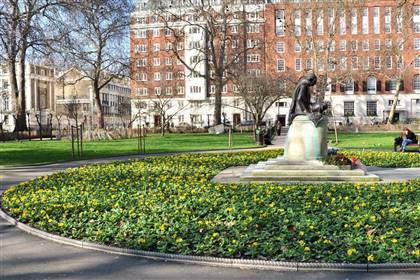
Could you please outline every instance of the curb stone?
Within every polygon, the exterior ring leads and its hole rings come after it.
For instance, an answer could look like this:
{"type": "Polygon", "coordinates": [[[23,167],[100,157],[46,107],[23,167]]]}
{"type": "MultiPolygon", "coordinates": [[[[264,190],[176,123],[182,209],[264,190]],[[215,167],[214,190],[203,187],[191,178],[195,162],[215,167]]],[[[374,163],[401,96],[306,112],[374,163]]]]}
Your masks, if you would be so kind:
{"type": "Polygon", "coordinates": [[[420,271],[420,263],[361,264],[333,263],[310,263],[290,262],[272,261],[258,260],[236,259],[213,257],[184,255],[147,251],[109,246],[83,241],[75,240],[46,232],[29,226],[18,221],[9,215],[0,208],[0,216],[13,225],[25,232],[38,237],[58,243],[113,254],[140,257],[156,260],[193,264],[223,267],[264,270],[283,271],[350,271],[369,272],[392,271],[405,272],[420,271]]]}

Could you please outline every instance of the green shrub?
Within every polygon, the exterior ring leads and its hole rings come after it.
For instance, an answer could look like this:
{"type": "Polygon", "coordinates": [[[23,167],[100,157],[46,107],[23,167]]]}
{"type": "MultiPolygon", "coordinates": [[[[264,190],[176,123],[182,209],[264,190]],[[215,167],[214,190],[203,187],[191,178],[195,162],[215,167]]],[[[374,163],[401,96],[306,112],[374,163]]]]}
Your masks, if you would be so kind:
{"type": "Polygon", "coordinates": [[[244,165],[277,156],[278,151],[265,152],[217,154],[191,154],[151,158],[143,160],[81,167],[26,182],[10,188],[4,192],[2,201],[4,209],[15,218],[34,227],[68,237],[117,246],[164,252],[199,255],[296,261],[367,263],[371,262],[418,262],[420,257],[419,241],[420,237],[419,179],[404,183],[376,184],[369,185],[355,184],[284,185],[268,183],[248,185],[211,183],[210,179],[226,167],[244,165]]]}

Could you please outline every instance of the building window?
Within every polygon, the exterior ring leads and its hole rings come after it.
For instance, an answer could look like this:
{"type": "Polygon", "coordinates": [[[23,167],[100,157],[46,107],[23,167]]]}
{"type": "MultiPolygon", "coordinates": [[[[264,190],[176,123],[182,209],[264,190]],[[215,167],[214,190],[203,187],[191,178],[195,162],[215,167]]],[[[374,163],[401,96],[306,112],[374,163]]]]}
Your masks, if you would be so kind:
{"type": "Polygon", "coordinates": [[[156,57],[158,58],[154,57],[156,58],[153,58],[153,62],[154,66],[159,66],[160,64],[160,58],[156,57]]]}
{"type": "Polygon", "coordinates": [[[346,51],[346,40],[341,40],[339,44],[340,51],[346,51]]]}
{"type": "Polygon", "coordinates": [[[161,78],[160,73],[161,72],[155,72],[154,75],[154,80],[156,81],[160,81],[161,78]]]}
{"type": "Polygon", "coordinates": [[[302,70],[301,59],[302,58],[296,58],[295,61],[295,69],[296,71],[300,71],[302,70]]]}
{"type": "Polygon", "coordinates": [[[173,47],[172,43],[168,42],[170,43],[166,43],[165,46],[165,50],[167,51],[171,51],[173,47]]]}
{"type": "Polygon", "coordinates": [[[340,12],[339,21],[339,34],[341,35],[345,35],[346,33],[346,21],[345,12],[343,11],[340,12]]]}
{"type": "Polygon", "coordinates": [[[172,87],[166,87],[165,90],[165,94],[168,95],[172,95],[172,87]]]}
{"type": "Polygon", "coordinates": [[[323,10],[320,10],[317,15],[316,23],[317,25],[317,35],[323,35],[324,31],[324,23],[323,10]]]}
{"type": "Polygon", "coordinates": [[[374,59],[374,68],[378,70],[379,69],[381,68],[381,61],[379,56],[375,56],[374,59]]]}
{"type": "Polygon", "coordinates": [[[317,47],[318,51],[322,52],[323,50],[324,52],[324,41],[322,40],[318,40],[317,43],[317,47]]]}
{"type": "Polygon", "coordinates": [[[184,93],[184,87],[177,87],[177,95],[183,95],[184,93]]]}
{"type": "Polygon", "coordinates": [[[260,55],[258,54],[248,54],[247,57],[247,62],[250,63],[256,63],[260,62],[260,55]]]}
{"type": "Polygon", "coordinates": [[[300,36],[301,34],[301,12],[298,10],[294,12],[294,32],[295,36],[300,36]]]}
{"type": "Polygon", "coordinates": [[[368,70],[369,68],[369,57],[365,57],[363,60],[363,66],[364,70],[368,70]]]}
{"type": "Polygon", "coordinates": [[[153,51],[155,52],[159,52],[160,50],[160,44],[159,43],[155,43],[153,46],[153,51]]]}
{"type": "Polygon", "coordinates": [[[384,12],[384,29],[385,33],[390,33],[391,31],[391,7],[385,7],[384,12]]]}
{"type": "Polygon", "coordinates": [[[374,42],[374,49],[377,51],[381,50],[380,49],[380,44],[381,46],[380,39],[375,39],[374,42]]]}
{"type": "Polygon", "coordinates": [[[285,17],[284,10],[280,9],[282,10],[277,10],[275,11],[276,15],[276,27],[275,25],[276,31],[276,35],[279,36],[284,36],[285,34],[285,17]]]}
{"type": "Polygon", "coordinates": [[[414,41],[414,49],[416,50],[420,50],[420,38],[415,38],[414,41]]]}
{"type": "Polygon", "coordinates": [[[367,101],[366,107],[367,109],[367,116],[377,116],[377,101],[367,101]]]}
{"type": "Polygon", "coordinates": [[[312,34],[312,11],[310,10],[306,10],[305,15],[305,29],[306,35],[311,36],[312,34]]]}
{"type": "Polygon", "coordinates": [[[345,93],[348,94],[354,94],[355,89],[354,88],[354,84],[355,84],[353,79],[349,79],[345,82],[344,89],[345,93]]]}
{"type": "Polygon", "coordinates": [[[363,40],[362,43],[362,47],[363,51],[368,51],[369,49],[369,40],[363,40]]]}
{"type": "Polygon", "coordinates": [[[247,32],[250,33],[259,33],[259,24],[251,24],[247,25],[247,32]]]}
{"type": "Polygon", "coordinates": [[[147,81],[147,73],[143,72],[139,72],[137,75],[138,81],[147,81]]]}
{"type": "Polygon", "coordinates": [[[172,65],[172,58],[167,57],[166,59],[165,57],[165,65],[172,65]]]}
{"type": "Polygon", "coordinates": [[[417,93],[420,92],[420,75],[415,75],[413,78],[413,90],[417,92],[417,93]]]}
{"type": "Polygon", "coordinates": [[[373,7],[373,30],[374,34],[379,34],[380,32],[380,8],[378,7],[373,7]]]}
{"type": "Polygon", "coordinates": [[[420,55],[417,55],[415,59],[414,66],[416,68],[420,68],[420,55]]]}
{"type": "Polygon", "coordinates": [[[413,28],[414,32],[419,33],[420,33],[420,6],[414,6],[413,9],[413,28]]]}
{"type": "Polygon", "coordinates": [[[369,26],[368,19],[369,21],[368,14],[368,8],[363,8],[362,11],[362,33],[364,34],[368,34],[369,26]]]}
{"type": "Polygon", "coordinates": [[[306,59],[306,66],[305,64],[306,70],[312,70],[313,66],[312,68],[312,59],[306,59]]]}
{"type": "Polygon", "coordinates": [[[294,48],[295,52],[301,52],[301,46],[300,42],[295,42],[294,48]]]}
{"type": "Polygon", "coordinates": [[[397,8],[396,17],[396,31],[399,33],[401,33],[403,28],[403,14],[401,8],[397,8]]]}
{"type": "Polygon", "coordinates": [[[284,53],[285,49],[285,45],[284,42],[277,42],[276,47],[277,52],[280,53],[284,53]]]}
{"type": "Polygon", "coordinates": [[[138,88],[138,95],[141,96],[147,96],[147,88],[138,88]]]}
{"type": "Polygon", "coordinates": [[[385,42],[385,48],[390,49],[392,48],[392,39],[386,39],[385,42]]]}
{"type": "Polygon", "coordinates": [[[231,28],[231,32],[234,33],[238,33],[239,29],[239,26],[237,25],[232,25],[231,28]]]}
{"type": "MultiPolygon", "coordinates": [[[[388,106],[392,106],[394,102],[394,100],[393,99],[389,99],[388,102],[388,106]]],[[[400,105],[400,100],[397,100],[397,105],[400,105]]]]}
{"type": "Polygon", "coordinates": [[[354,116],[354,101],[344,101],[344,107],[343,105],[344,111],[344,116],[354,116]]]}
{"type": "Polygon", "coordinates": [[[153,30],[153,37],[160,37],[160,29],[156,28],[154,29],[153,30]]]}
{"type": "Polygon", "coordinates": [[[367,93],[370,94],[376,94],[377,88],[377,81],[376,77],[372,76],[369,76],[367,79],[367,93]]]}
{"type": "Polygon", "coordinates": [[[136,66],[139,67],[145,67],[147,64],[147,58],[139,58],[141,59],[136,59],[136,66]]]}
{"type": "Polygon", "coordinates": [[[340,69],[344,71],[347,70],[347,58],[345,57],[340,57],[340,69]]]}
{"type": "Polygon", "coordinates": [[[196,94],[201,93],[201,86],[191,86],[190,89],[190,93],[196,94]]]}
{"type": "Polygon", "coordinates": [[[391,56],[387,56],[385,59],[386,67],[388,69],[392,69],[392,58],[391,56]]]}
{"type": "Polygon", "coordinates": [[[358,44],[357,40],[352,40],[351,43],[351,50],[353,51],[357,51],[357,48],[358,44]]]}
{"type": "Polygon", "coordinates": [[[284,59],[277,59],[277,72],[284,72],[285,70],[285,63],[284,59]]]}
{"type": "Polygon", "coordinates": [[[155,95],[159,96],[161,93],[161,88],[159,87],[155,87],[154,90],[155,95]]]}
{"type": "Polygon", "coordinates": [[[330,50],[328,51],[334,52],[335,50],[335,45],[336,45],[335,41],[330,41],[328,49],[330,50]]]}
{"type": "Polygon", "coordinates": [[[147,30],[136,30],[135,34],[136,36],[136,38],[146,38],[147,36],[147,30]]]}
{"type": "Polygon", "coordinates": [[[172,35],[172,31],[168,28],[165,28],[164,31],[164,35],[167,36],[171,36],[172,35]]]}
{"type": "Polygon", "coordinates": [[[335,32],[335,23],[334,25],[335,17],[335,12],[333,8],[329,8],[328,11],[328,30],[329,34],[334,34],[335,32]]]}
{"type": "Polygon", "coordinates": [[[173,73],[171,72],[166,72],[166,80],[172,80],[173,78],[173,73]]]}
{"type": "Polygon", "coordinates": [[[351,61],[352,69],[353,70],[359,69],[358,68],[358,57],[352,57],[351,61]]]}
{"type": "Polygon", "coordinates": [[[358,33],[357,30],[358,32],[357,25],[357,10],[356,8],[352,8],[351,11],[351,34],[353,34],[354,35],[358,33]]]}

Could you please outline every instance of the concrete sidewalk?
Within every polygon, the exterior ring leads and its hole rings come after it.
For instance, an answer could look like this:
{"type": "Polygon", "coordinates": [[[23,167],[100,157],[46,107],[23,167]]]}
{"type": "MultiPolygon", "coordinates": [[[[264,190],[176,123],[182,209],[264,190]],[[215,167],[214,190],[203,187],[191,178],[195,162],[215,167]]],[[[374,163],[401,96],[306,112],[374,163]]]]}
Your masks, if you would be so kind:
{"type": "MultiPolygon", "coordinates": [[[[284,272],[258,271],[183,264],[148,260],[143,258],[119,256],[74,247],[55,243],[24,233],[0,218],[0,280],[17,279],[21,280],[50,279],[122,279],[126,280],[139,279],[252,279],[313,280],[317,279],[340,280],[416,280],[420,278],[420,273],[378,273],[348,272],[344,273],[336,272],[284,272]]],[[[123,157],[53,164],[38,166],[13,167],[0,169],[0,193],[9,186],[40,176],[47,175],[69,167],[75,167],[90,163],[102,163],[133,158],[138,158],[138,156],[123,157]]],[[[263,149],[277,148],[283,140],[278,138],[275,145],[263,149]]],[[[398,174],[398,178],[402,176],[403,170],[397,168],[398,174]]],[[[389,175],[389,170],[377,170],[389,175]]]]}

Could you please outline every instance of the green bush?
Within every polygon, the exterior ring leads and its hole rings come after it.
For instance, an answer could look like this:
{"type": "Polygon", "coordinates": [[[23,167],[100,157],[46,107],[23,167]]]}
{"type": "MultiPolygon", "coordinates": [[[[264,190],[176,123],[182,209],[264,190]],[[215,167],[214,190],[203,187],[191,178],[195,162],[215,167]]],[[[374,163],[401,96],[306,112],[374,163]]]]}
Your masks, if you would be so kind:
{"type": "Polygon", "coordinates": [[[420,257],[419,241],[420,237],[419,179],[404,183],[376,184],[367,185],[359,184],[282,185],[269,183],[248,185],[211,183],[210,179],[226,167],[250,164],[276,156],[279,152],[266,152],[219,154],[191,154],[152,158],[143,160],[88,166],[72,169],[46,177],[42,177],[10,188],[4,192],[2,201],[4,209],[15,218],[34,227],[68,237],[117,246],[164,252],[198,255],[295,261],[367,263],[365,262],[418,262],[420,257]]]}

